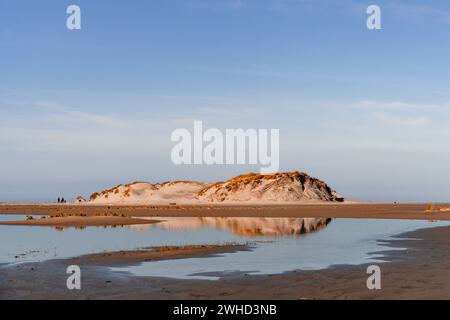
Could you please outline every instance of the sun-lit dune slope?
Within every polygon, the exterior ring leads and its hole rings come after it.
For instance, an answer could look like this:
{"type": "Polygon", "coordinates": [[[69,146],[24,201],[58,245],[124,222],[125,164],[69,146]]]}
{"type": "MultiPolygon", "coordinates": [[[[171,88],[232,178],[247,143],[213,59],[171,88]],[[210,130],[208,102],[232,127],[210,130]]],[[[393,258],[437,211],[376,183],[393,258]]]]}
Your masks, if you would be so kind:
{"type": "Polygon", "coordinates": [[[345,199],[333,190],[324,182],[301,172],[287,172],[263,175],[252,173],[238,176],[224,182],[218,182],[213,184],[188,181],[179,181],[154,184],[143,182],[137,182],[125,185],[120,185],[114,188],[95,193],[90,198],[90,203],[107,204],[167,204],[171,203],[182,204],[225,203],[239,203],[244,204],[263,203],[341,202],[345,199]]]}
{"type": "Polygon", "coordinates": [[[196,201],[195,197],[199,191],[205,188],[209,184],[187,181],[176,181],[158,184],[154,184],[143,182],[137,182],[125,185],[120,185],[114,188],[97,193],[92,194],[90,198],[90,202],[95,203],[113,203],[136,204],[168,204],[173,202],[178,203],[188,203],[196,201]]]}
{"type": "Polygon", "coordinates": [[[286,202],[319,201],[343,201],[343,198],[328,186],[325,182],[300,172],[287,172],[267,175],[255,174],[249,174],[238,176],[225,182],[221,182],[208,186],[199,192],[198,199],[209,202],[259,202],[263,203],[286,202]]]}

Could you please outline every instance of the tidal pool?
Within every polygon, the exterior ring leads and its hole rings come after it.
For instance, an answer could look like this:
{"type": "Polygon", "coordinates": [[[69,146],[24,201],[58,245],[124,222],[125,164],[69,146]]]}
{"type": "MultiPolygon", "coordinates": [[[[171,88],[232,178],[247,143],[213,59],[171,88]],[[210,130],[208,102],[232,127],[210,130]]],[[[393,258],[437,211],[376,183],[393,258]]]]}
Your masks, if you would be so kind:
{"type": "MultiPolygon", "coordinates": [[[[301,234],[289,232],[289,226],[295,226],[295,219],[281,218],[206,218],[208,222],[203,222],[199,225],[223,229],[227,225],[230,232],[237,234],[246,234],[247,239],[254,239],[253,250],[222,254],[218,256],[148,262],[133,266],[116,268],[110,268],[115,271],[128,272],[134,275],[143,276],[165,277],[185,279],[208,279],[213,280],[229,274],[243,273],[252,274],[276,274],[296,270],[317,270],[340,264],[357,264],[382,262],[383,255],[375,253],[386,250],[403,250],[403,248],[394,248],[384,245],[381,240],[388,240],[394,235],[422,228],[442,226],[449,226],[450,222],[437,222],[406,220],[350,219],[335,219],[326,225],[322,224],[316,229],[301,234]],[[272,227],[268,227],[270,236],[263,236],[247,231],[250,229],[241,227],[229,228],[241,221],[243,226],[248,225],[252,219],[257,225],[266,219],[272,223],[272,227]],[[282,226],[287,227],[287,233],[280,232],[273,237],[273,224],[277,221],[282,226]]],[[[166,227],[163,222],[159,227],[167,228],[172,224],[165,221],[166,227]]],[[[170,228],[170,230],[184,230],[180,228],[170,228]]],[[[190,229],[190,224],[185,224],[185,228],[190,229]]],[[[283,230],[280,226],[277,231],[283,230]]],[[[198,224],[199,221],[190,223],[198,224]]]]}
{"type": "MultiPolygon", "coordinates": [[[[223,218],[160,218],[158,223],[115,228],[89,227],[82,229],[69,228],[60,230],[51,227],[23,226],[0,226],[0,264],[10,264],[42,261],[50,259],[60,259],[94,253],[123,250],[133,250],[166,245],[176,246],[191,245],[235,243],[249,243],[253,250],[230,253],[213,256],[172,260],[148,262],[128,267],[110,268],[114,271],[127,272],[136,275],[196,279],[216,279],[222,275],[236,272],[258,274],[271,274],[300,269],[306,270],[321,269],[337,264],[357,264],[379,261],[380,256],[371,253],[389,249],[377,240],[385,240],[397,234],[421,228],[450,225],[450,222],[435,222],[403,220],[348,219],[304,218],[223,218]]],[[[22,220],[25,216],[8,216],[0,215],[1,219],[22,220]]],[[[155,216],[147,219],[155,220],[155,216]]]]}

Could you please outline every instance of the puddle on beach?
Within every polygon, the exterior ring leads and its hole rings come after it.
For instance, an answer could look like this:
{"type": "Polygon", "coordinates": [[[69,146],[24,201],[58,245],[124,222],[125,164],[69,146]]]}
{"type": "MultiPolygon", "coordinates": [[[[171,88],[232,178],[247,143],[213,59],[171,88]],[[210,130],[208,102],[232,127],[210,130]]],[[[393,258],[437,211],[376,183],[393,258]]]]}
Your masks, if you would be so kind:
{"type": "MultiPolygon", "coordinates": [[[[136,266],[110,268],[115,271],[129,272],[135,275],[195,279],[215,279],[224,274],[244,273],[263,274],[274,274],[299,269],[308,270],[321,269],[337,264],[358,264],[378,261],[382,257],[370,253],[393,248],[387,247],[377,240],[385,240],[394,235],[421,228],[450,225],[450,222],[435,222],[403,220],[350,219],[302,218],[167,218],[152,217],[148,220],[160,219],[159,223],[110,228],[88,227],[82,230],[70,228],[60,232],[50,227],[8,226],[0,226],[0,264],[9,264],[40,261],[57,258],[65,258],[100,252],[141,249],[151,247],[235,243],[250,243],[252,250],[229,253],[212,256],[172,260],[145,262],[136,266]]],[[[23,220],[24,216],[8,216],[0,215],[0,219],[23,220]]]]}

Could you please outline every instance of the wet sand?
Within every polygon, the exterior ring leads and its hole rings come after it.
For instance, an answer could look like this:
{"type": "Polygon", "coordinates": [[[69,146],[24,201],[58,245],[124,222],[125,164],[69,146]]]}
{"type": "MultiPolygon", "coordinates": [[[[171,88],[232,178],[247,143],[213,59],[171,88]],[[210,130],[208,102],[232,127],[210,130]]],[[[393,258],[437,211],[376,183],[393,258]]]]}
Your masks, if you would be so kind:
{"type": "Polygon", "coordinates": [[[37,218],[29,220],[9,221],[0,221],[0,225],[30,226],[43,226],[67,228],[74,227],[103,226],[119,226],[143,224],[149,224],[157,222],[152,220],[137,219],[129,217],[107,216],[91,216],[87,217],[81,216],[68,216],[66,217],[57,217],[37,218]]]}
{"type": "Polygon", "coordinates": [[[341,218],[364,218],[397,219],[438,220],[450,220],[450,211],[444,210],[450,208],[450,204],[435,204],[430,212],[428,204],[350,204],[330,203],[328,204],[307,204],[273,205],[200,205],[156,206],[146,206],[138,205],[134,206],[124,205],[74,205],[66,204],[62,205],[48,204],[0,204],[0,214],[67,215],[73,215],[78,216],[82,215],[91,216],[118,215],[128,217],[204,217],[318,217],[341,218]]]}
{"type": "Polygon", "coordinates": [[[221,279],[216,281],[204,280],[186,280],[145,277],[136,277],[127,273],[111,272],[108,268],[108,259],[96,261],[81,261],[82,277],[82,289],[78,291],[69,291],[66,287],[66,269],[74,260],[55,260],[39,263],[32,263],[0,268],[0,299],[244,299],[422,299],[450,299],[450,260],[448,256],[450,249],[450,227],[439,227],[420,230],[399,235],[397,239],[383,242],[389,244],[392,248],[407,247],[406,251],[386,251],[385,260],[390,262],[380,264],[382,290],[368,290],[366,286],[367,275],[366,271],[367,265],[350,266],[346,265],[334,266],[328,269],[316,271],[295,271],[277,275],[223,274],[221,279]]]}
{"type": "Polygon", "coordinates": [[[164,260],[212,256],[225,253],[250,250],[249,245],[239,244],[224,244],[220,245],[198,245],[176,246],[169,246],[159,247],[137,250],[110,252],[100,253],[87,255],[74,258],[68,260],[69,263],[79,265],[123,266],[127,266],[144,262],[164,260]]]}

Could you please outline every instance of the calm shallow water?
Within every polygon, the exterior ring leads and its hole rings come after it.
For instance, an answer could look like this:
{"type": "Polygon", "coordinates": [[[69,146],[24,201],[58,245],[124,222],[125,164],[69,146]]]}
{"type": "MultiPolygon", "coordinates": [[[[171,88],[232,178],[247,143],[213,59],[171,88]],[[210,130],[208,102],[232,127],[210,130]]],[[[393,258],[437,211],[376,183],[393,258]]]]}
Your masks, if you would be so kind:
{"type": "Polygon", "coordinates": [[[194,258],[188,259],[146,262],[136,266],[116,268],[111,268],[112,270],[129,272],[135,275],[167,277],[185,279],[218,279],[221,274],[240,272],[252,274],[275,274],[295,270],[313,270],[324,269],[337,264],[360,264],[372,262],[381,262],[382,255],[372,253],[387,250],[403,250],[399,248],[395,249],[380,244],[378,240],[386,240],[392,236],[405,232],[427,227],[448,226],[450,222],[436,222],[405,220],[349,219],[335,219],[325,228],[319,231],[305,234],[296,237],[290,236],[280,236],[271,239],[272,241],[256,242],[254,250],[247,252],[241,252],[229,253],[214,257],[194,258]]]}
{"type": "Polygon", "coordinates": [[[58,258],[65,258],[108,251],[131,250],[155,246],[201,244],[220,244],[226,242],[239,242],[241,238],[222,230],[202,229],[204,230],[173,232],[150,227],[144,229],[145,225],[140,225],[136,228],[130,227],[113,228],[109,227],[89,227],[82,229],[68,228],[60,230],[51,227],[25,226],[0,226],[0,264],[7,263],[35,262],[58,258]]]}
{"type": "MultiPolygon", "coordinates": [[[[372,261],[376,262],[378,257],[368,253],[387,249],[376,240],[386,239],[396,234],[425,227],[450,225],[450,222],[435,222],[398,220],[346,219],[336,219],[330,222],[326,219],[303,218],[164,218],[160,223],[119,228],[103,228],[89,227],[82,230],[74,229],[57,230],[47,227],[0,226],[0,264],[39,261],[56,258],[64,258],[107,251],[128,250],[167,245],[189,245],[235,243],[252,243],[253,251],[229,253],[218,256],[164,261],[146,262],[136,266],[117,268],[111,270],[131,272],[136,275],[188,278],[216,279],[217,275],[204,273],[231,272],[235,271],[259,274],[272,274],[298,269],[322,269],[334,264],[359,264],[372,261]]],[[[20,221],[24,216],[8,217],[20,221]]]]}
{"type": "Polygon", "coordinates": [[[49,216],[37,215],[17,215],[13,214],[9,215],[2,214],[1,216],[0,214],[0,221],[16,221],[25,220],[27,216],[30,216],[34,218],[32,219],[39,219],[43,217],[47,217],[49,216]]]}

